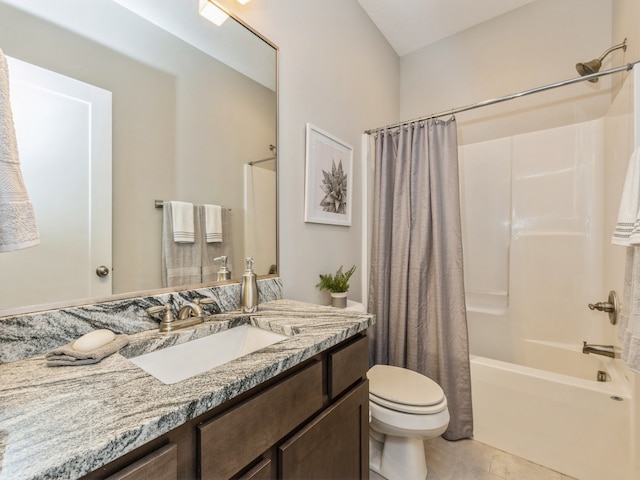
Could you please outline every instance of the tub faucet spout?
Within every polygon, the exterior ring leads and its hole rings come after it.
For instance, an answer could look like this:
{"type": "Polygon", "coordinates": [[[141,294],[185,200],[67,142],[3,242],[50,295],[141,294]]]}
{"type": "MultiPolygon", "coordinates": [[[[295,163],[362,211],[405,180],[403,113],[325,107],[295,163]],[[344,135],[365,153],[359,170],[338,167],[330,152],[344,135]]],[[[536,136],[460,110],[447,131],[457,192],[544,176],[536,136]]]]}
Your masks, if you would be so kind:
{"type": "Polygon", "coordinates": [[[603,345],[587,344],[586,341],[583,341],[583,347],[582,352],[585,354],[595,354],[605,356],[612,358],[618,358],[621,356],[615,350],[614,345],[603,345]]]}

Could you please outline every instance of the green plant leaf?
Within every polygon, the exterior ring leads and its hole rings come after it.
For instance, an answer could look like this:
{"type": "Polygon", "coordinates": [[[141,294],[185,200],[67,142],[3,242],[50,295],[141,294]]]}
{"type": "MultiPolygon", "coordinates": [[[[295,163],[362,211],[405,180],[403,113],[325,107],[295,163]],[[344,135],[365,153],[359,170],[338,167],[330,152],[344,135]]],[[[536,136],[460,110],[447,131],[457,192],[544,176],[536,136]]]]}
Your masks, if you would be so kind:
{"type": "Polygon", "coordinates": [[[343,272],[343,266],[341,265],[334,275],[330,274],[319,274],[320,282],[315,286],[321,290],[325,290],[333,293],[346,292],[349,290],[349,280],[357,268],[354,264],[347,272],[343,272]]]}

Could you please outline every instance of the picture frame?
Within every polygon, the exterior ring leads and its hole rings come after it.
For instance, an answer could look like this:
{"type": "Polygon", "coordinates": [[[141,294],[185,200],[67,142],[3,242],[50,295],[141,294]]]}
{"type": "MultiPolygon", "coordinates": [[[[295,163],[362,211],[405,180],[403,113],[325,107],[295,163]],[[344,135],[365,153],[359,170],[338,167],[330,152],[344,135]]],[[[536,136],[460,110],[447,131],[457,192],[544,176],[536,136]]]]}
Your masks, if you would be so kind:
{"type": "Polygon", "coordinates": [[[306,157],[305,180],[305,222],[327,224],[343,226],[351,226],[351,218],[353,194],[353,148],[348,144],[328,133],[308,123],[306,123],[306,157]]]}

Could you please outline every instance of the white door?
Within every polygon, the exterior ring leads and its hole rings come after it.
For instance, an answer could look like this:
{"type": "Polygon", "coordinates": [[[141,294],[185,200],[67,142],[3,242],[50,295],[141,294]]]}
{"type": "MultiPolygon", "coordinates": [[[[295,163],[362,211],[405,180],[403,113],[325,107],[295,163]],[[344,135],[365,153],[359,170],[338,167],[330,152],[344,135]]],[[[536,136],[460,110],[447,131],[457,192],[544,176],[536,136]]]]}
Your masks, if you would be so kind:
{"type": "Polygon", "coordinates": [[[111,123],[112,119],[111,92],[9,57],[11,103],[21,166],[27,190],[34,207],[41,240],[39,245],[28,249],[0,254],[0,309],[9,309],[27,305],[38,305],[111,295],[111,274],[100,278],[95,270],[102,265],[111,270],[111,123]]]}

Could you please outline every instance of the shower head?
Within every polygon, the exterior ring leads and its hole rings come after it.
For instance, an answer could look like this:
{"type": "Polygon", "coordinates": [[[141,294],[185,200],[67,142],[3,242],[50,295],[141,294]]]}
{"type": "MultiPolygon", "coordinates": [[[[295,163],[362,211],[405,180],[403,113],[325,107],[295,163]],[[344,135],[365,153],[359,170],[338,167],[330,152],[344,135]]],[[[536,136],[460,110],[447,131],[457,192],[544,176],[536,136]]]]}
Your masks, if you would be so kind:
{"type": "MultiPolygon", "coordinates": [[[[623,51],[626,51],[627,45],[626,46],[627,39],[625,38],[623,42],[608,49],[599,57],[590,61],[576,64],[576,69],[581,76],[586,76],[598,72],[602,66],[602,62],[607,55],[612,52],[618,49],[623,49],[623,51]]],[[[594,83],[598,82],[598,78],[593,78],[588,81],[594,83]]]]}

